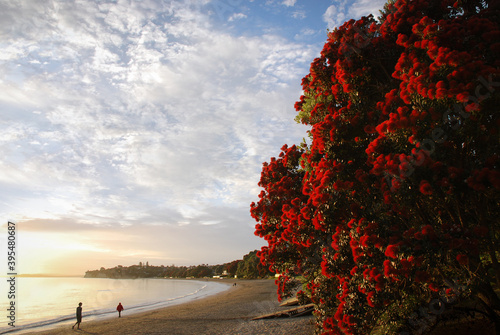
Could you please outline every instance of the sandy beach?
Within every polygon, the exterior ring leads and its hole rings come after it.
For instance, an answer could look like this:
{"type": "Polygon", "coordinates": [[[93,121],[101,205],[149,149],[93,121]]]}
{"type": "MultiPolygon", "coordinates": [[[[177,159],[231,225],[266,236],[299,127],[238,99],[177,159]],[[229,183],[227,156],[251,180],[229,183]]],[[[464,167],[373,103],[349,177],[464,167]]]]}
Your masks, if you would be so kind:
{"type": "Polygon", "coordinates": [[[231,287],[222,293],[192,301],[187,303],[139,314],[127,315],[126,306],[121,318],[108,319],[99,321],[85,321],[85,310],[80,330],[71,330],[74,320],[64,326],[46,331],[32,332],[28,334],[58,335],[73,334],[104,334],[168,334],[172,335],[215,334],[271,334],[304,335],[313,334],[312,316],[308,316],[293,318],[279,318],[260,320],[250,320],[255,317],[291,307],[280,307],[276,294],[276,287],[273,280],[238,280],[230,281],[222,280],[231,287]]]}

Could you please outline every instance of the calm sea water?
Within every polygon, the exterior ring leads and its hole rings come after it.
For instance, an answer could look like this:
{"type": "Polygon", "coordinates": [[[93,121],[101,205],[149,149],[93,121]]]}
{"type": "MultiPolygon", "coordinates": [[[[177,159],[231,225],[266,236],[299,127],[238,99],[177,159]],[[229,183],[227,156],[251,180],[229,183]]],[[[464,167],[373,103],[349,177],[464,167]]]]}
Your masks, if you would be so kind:
{"type": "Polygon", "coordinates": [[[0,334],[7,333],[22,334],[29,331],[42,330],[63,325],[70,326],[76,322],[75,312],[79,302],[83,302],[83,324],[87,321],[110,317],[117,317],[116,307],[120,301],[125,309],[122,313],[122,318],[130,314],[150,310],[182,303],[226,290],[230,286],[220,283],[208,281],[162,279],[112,279],[90,278],[16,278],[16,317],[15,328],[8,325],[9,320],[7,308],[10,301],[7,296],[9,291],[6,277],[0,286],[0,293],[3,297],[0,301],[0,334]]]}

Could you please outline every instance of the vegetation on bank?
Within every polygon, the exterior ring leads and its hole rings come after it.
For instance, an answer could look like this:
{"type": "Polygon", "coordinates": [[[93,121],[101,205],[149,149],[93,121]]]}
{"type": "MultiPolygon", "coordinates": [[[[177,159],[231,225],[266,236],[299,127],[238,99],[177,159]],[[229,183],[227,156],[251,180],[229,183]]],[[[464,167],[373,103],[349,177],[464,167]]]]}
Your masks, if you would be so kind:
{"type": "Polygon", "coordinates": [[[151,265],[147,262],[143,264],[141,261],[138,265],[126,266],[119,265],[112,268],[107,268],[102,267],[98,270],[90,270],[85,273],[85,278],[116,278],[114,279],[128,278],[211,278],[215,276],[222,278],[233,278],[250,279],[265,278],[274,274],[261,264],[257,254],[257,249],[244,256],[242,260],[237,260],[227,263],[216,265],[210,265],[204,264],[193,266],[177,266],[173,265],[167,266],[162,265],[158,266],[151,265]]]}

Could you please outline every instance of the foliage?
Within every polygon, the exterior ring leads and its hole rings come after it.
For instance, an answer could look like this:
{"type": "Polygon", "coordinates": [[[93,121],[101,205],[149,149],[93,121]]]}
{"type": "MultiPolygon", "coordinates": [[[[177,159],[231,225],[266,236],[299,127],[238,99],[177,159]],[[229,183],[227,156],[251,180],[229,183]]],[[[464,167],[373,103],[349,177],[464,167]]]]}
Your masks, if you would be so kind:
{"type": "Polygon", "coordinates": [[[227,263],[215,265],[210,265],[204,264],[193,266],[177,266],[173,265],[167,266],[163,266],[143,265],[141,261],[139,265],[125,266],[117,266],[113,268],[107,268],[102,267],[98,270],[87,271],[84,277],[93,278],[153,278],[157,277],[168,278],[187,278],[191,277],[198,278],[203,278],[215,276],[223,277],[226,276],[230,278],[235,277],[249,279],[264,278],[274,274],[261,264],[260,260],[257,256],[257,249],[246,254],[242,260],[237,260],[227,263]]]}
{"type": "Polygon", "coordinates": [[[221,275],[226,274],[230,277],[234,277],[237,265],[242,261],[240,260],[236,260],[229,263],[214,265],[203,264],[195,266],[177,266],[173,265],[167,266],[163,266],[142,265],[143,264],[128,266],[117,266],[113,268],[107,268],[101,267],[100,270],[87,271],[84,277],[93,278],[155,278],[159,277],[164,278],[186,278],[190,277],[199,278],[211,277],[215,275],[221,275]]]}
{"type": "Polygon", "coordinates": [[[236,276],[241,279],[250,279],[265,278],[273,274],[269,270],[264,267],[260,262],[260,260],[257,256],[257,249],[244,256],[242,261],[238,263],[236,272],[236,276]]]}
{"type": "Polygon", "coordinates": [[[301,274],[315,304],[318,330],[334,334],[366,334],[376,330],[388,335],[403,330],[419,332],[410,320],[415,310],[435,299],[442,303],[452,298],[477,298],[483,305],[481,312],[494,321],[500,334],[500,300],[492,288],[492,283],[500,284],[500,266],[498,262],[500,246],[500,177],[499,114],[497,108],[500,104],[500,15],[496,1],[400,1],[386,4],[378,22],[370,16],[348,22],[331,32],[319,58],[312,62],[309,74],[302,81],[304,93],[297,105],[297,121],[310,126],[311,145],[283,147],[279,156],[264,164],[259,186],[263,188],[258,203],[251,204],[251,214],[258,221],[255,233],[269,242],[259,253],[260,261],[281,276],[278,285],[280,297],[286,296],[294,285],[294,277],[301,274]]]}
{"type": "Polygon", "coordinates": [[[230,277],[234,277],[236,274],[236,270],[237,272],[238,264],[242,261],[240,260],[236,260],[229,263],[224,264],[224,269],[230,277]]]}

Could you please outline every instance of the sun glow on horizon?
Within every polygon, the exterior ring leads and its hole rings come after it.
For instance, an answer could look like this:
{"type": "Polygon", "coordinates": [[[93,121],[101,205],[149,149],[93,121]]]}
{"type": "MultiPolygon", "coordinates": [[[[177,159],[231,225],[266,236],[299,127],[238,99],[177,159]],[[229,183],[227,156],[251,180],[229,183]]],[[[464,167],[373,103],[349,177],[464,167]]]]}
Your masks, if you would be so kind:
{"type": "Polygon", "coordinates": [[[65,274],[84,275],[78,268],[81,264],[82,256],[88,255],[89,259],[94,258],[96,254],[104,255],[112,251],[87,242],[87,238],[82,238],[78,235],[67,233],[26,232],[20,232],[17,239],[18,243],[18,268],[20,274],[65,274]]]}

